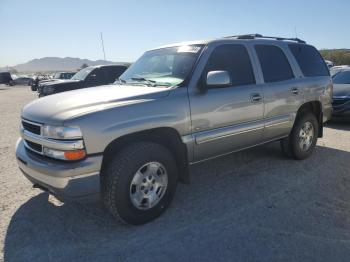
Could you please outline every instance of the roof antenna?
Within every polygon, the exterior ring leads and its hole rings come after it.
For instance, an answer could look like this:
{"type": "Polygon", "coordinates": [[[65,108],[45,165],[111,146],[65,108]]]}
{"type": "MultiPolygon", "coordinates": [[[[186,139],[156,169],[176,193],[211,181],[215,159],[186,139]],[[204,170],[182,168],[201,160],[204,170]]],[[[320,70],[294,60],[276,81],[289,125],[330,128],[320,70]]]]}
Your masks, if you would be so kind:
{"type": "Polygon", "coordinates": [[[297,27],[295,25],[294,28],[295,38],[299,38],[297,36],[297,27]]]}
{"type": "Polygon", "coordinates": [[[104,57],[105,62],[106,60],[106,58],[104,44],[103,39],[102,32],[100,32],[101,43],[104,57]]]}

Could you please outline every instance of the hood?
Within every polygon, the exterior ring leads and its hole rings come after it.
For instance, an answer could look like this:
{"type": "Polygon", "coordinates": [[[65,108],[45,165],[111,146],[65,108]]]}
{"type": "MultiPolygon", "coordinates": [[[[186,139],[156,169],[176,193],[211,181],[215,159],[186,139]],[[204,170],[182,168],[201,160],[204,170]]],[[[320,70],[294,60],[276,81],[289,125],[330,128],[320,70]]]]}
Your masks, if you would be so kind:
{"type": "Polygon", "coordinates": [[[53,80],[48,80],[40,81],[39,85],[42,86],[50,86],[55,85],[55,86],[57,85],[58,86],[62,84],[63,85],[75,83],[81,82],[81,80],[62,79],[51,79],[53,80]]]}
{"type": "Polygon", "coordinates": [[[167,96],[170,92],[170,88],[160,87],[134,86],[124,85],[107,85],[105,86],[101,86],[65,92],[37,99],[24,107],[22,111],[22,117],[28,120],[40,123],[53,124],[61,124],[65,121],[75,117],[102,110],[109,108],[123,106],[152,100],[167,96]]]}
{"type": "Polygon", "coordinates": [[[333,84],[333,98],[337,97],[350,96],[350,84],[333,84]]]}

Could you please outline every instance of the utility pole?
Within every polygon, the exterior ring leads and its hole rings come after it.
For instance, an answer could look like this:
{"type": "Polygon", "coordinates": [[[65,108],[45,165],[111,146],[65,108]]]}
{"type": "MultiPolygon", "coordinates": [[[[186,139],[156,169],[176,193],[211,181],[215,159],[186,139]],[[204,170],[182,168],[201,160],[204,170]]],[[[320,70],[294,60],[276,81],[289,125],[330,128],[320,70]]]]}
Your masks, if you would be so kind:
{"type": "Polygon", "coordinates": [[[104,59],[105,61],[106,59],[105,51],[103,39],[102,32],[100,32],[100,36],[103,53],[104,59]]]}

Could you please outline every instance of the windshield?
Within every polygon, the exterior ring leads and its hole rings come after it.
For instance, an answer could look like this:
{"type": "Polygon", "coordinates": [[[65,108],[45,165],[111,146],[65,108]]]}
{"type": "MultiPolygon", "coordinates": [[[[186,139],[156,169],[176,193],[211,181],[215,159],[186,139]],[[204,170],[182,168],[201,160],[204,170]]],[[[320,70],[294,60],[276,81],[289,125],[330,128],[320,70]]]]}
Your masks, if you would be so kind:
{"type": "Polygon", "coordinates": [[[74,74],[74,76],[70,79],[77,80],[83,80],[88,76],[90,72],[94,70],[94,68],[92,67],[87,67],[74,74]]]}
{"type": "Polygon", "coordinates": [[[203,45],[191,45],[187,46],[179,46],[148,51],[142,56],[128,69],[121,75],[119,79],[121,82],[125,82],[129,84],[135,84],[140,83],[155,86],[173,86],[178,85],[184,81],[191,71],[203,45]]]}
{"type": "Polygon", "coordinates": [[[55,79],[59,79],[61,74],[62,73],[55,73],[53,77],[55,79]]]}

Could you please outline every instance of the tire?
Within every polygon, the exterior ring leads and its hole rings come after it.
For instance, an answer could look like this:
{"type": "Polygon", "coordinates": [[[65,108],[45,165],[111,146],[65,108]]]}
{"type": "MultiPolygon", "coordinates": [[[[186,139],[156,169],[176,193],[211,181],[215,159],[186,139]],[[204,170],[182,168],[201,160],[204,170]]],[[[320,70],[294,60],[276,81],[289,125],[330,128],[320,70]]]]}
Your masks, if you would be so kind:
{"type": "Polygon", "coordinates": [[[312,112],[306,112],[301,115],[297,117],[296,121],[290,134],[288,137],[281,140],[281,146],[282,150],[287,157],[290,157],[298,160],[302,160],[307,158],[311,155],[315,148],[317,141],[318,136],[319,124],[316,117],[312,112]],[[303,128],[310,131],[304,132],[303,128]]]}
{"type": "MultiPolygon", "coordinates": [[[[136,225],[147,223],[161,215],[171,203],[176,190],[178,178],[178,173],[175,159],[169,150],[163,146],[152,142],[139,142],[126,147],[116,154],[109,162],[103,172],[101,178],[101,186],[102,199],[105,206],[114,217],[126,223],[136,225]],[[143,184],[137,186],[133,184],[136,178],[137,174],[141,174],[143,178],[141,184],[145,181],[145,174],[148,185],[143,187],[148,189],[150,194],[155,194],[156,186],[151,193],[152,183],[159,184],[152,180],[148,181],[150,172],[155,169],[159,167],[156,172],[158,178],[159,173],[165,172],[167,179],[167,185],[161,189],[157,188],[157,192],[161,192],[161,198],[158,198],[157,202],[153,202],[155,206],[150,206],[151,202],[151,198],[143,198],[146,191],[141,191],[143,184]],[[137,205],[134,194],[141,194],[141,204],[137,205]]],[[[166,178],[163,173],[160,177],[166,178]]]]}

